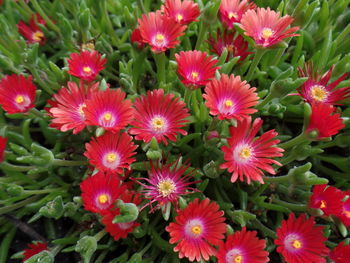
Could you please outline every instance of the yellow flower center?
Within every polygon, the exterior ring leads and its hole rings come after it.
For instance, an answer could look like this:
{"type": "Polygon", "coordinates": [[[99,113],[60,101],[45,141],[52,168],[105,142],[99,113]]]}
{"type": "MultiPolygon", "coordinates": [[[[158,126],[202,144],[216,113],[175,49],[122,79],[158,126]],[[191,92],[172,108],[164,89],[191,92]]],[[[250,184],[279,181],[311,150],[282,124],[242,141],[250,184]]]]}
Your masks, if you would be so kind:
{"type": "Polygon", "coordinates": [[[237,263],[241,263],[243,258],[241,255],[238,255],[234,257],[234,262],[237,263]]]}
{"type": "Polygon", "coordinates": [[[18,97],[17,95],[15,99],[16,103],[21,104],[25,101],[24,97],[22,95],[18,95],[18,97]]]}
{"type": "Polygon", "coordinates": [[[350,211],[345,211],[343,212],[347,218],[350,218],[350,211]]]}
{"type": "Polygon", "coordinates": [[[248,159],[251,155],[251,149],[248,147],[243,147],[240,152],[239,155],[242,159],[248,159]]]}
{"type": "Polygon", "coordinates": [[[298,240],[295,240],[292,242],[292,246],[296,249],[300,249],[302,247],[302,243],[298,240]]]}
{"type": "Polygon", "coordinates": [[[311,89],[311,95],[313,99],[317,101],[322,102],[327,98],[327,93],[329,93],[325,90],[324,86],[318,85],[314,85],[311,89]]]}
{"type": "Polygon", "coordinates": [[[195,71],[194,71],[190,73],[192,74],[191,75],[192,79],[196,80],[197,78],[198,80],[199,73],[195,71]]]}
{"type": "Polygon", "coordinates": [[[180,22],[183,18],[184,17],[180,14],[177,15],[177,20],[180,22]]]}
{"type": "Polygon", "coordinates": [[[229,12],[229,16],[228,14],[229,19],[236,18],[238,17],[237,13],[233,12],[229,12]]]}
{"type": "Polygon", "coordinates": [[[162,130],[163,129],[165,124],[165,120],[163,118],[159,117],[154,117],[156,118],[153,118],[152,122],[152,126],[153,130],[158,131],[162,130]]]}
{"type": "Polygon", "coordinates": [[[326,202],[323,200],[321,200],[321,203],[320,208],[322,208],[322,209],[326,207],[326,202]]]}
{"type": "Polygon", "coordinates": [[[34,41],[39,42],[41,41],[44,36],[43,32],[39,31],[37,31],[33,33],[32,38],[34,41]]]}
{"type": "Polygon", "coordinates": [[[88,66],[87,66],[83,67],[83,69],[84,73],[88,73],[87,74],[91,73],[92,69],[88,66]]]}
{"type": "Polygon", "coordinates": [[[226,48],[228,52],[234,52],[234,46],[232,45],[227,45],[226,48]]]}
{"type": "Polygon", "coordinates": [[[110,121],[112,118],[112,114],[110,113],[106,113],[103,115],[103,119],[106,121],[110,121]]]}
{"type": "Polygon", "coordinates": [[[233,104],[232,100],[228,99],[227,99],[224,104],[225,106],[229,108],[233,106],[233,104]]]}
{"type": "Polygon", "coordinates": [[[165,36],[163,34],[159,33],[157,33],[155,39],[157,43],[162,44],[164,42],[165,36]]]}
{"type": "Polygon", "coordinates": [[[106,157],[107,162],[111,163],[117,161],[115,160],[119,157],[114,153],[108,153],[106,157]]]}
{"type": "Polygon", "coordinates": [[[159,192],[160,192],[163,197],[167,197],[168,196],[172,193],[173,193],[175,189],[175,185],[174,182],[168,179],[167,179],[159,182],[157,187],[159,192]]]}
{"type": "Polygon", "coordinates": [[[262,33],[262,37],[266,40],[270,38],[273,34],[273,30],[269,28],[263,28],[262,33]]]}
{"type": "Polygon", "coordinates": [[[108,196],[106,194],[102,194],[98,196],[98,201],[100,204],[104,204],[108,202],[109,200],[108,196]]]}
{"type": "Polygon", "coordinates": [[[200,235],[202,233],[202,229],[200,225],[196,225],[191,228],[191,232],[195,235],[200,235]]]}

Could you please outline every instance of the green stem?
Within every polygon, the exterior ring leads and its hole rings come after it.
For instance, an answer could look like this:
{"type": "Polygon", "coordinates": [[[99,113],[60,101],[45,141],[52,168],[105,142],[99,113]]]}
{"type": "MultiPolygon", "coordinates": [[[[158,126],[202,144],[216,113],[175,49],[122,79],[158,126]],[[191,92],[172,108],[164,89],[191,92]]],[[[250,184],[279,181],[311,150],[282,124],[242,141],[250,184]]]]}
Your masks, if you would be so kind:
{"type": "Polygon", "coordinates": [[[285,149],[285,150],[297,145],[301,144],[301,143],[309,141],[306,137],[304,133],[301,133],[301,134],[294,138],[286,142],[279,144],[278,146],[284,149],[285,149]]]}
{"type": "Polygon", "coordinates": [[[54,159],[52,165],[57,166],[78,166],[87,165],[88,162],[86,161],[82,161],[68,160],[54,159]]]}
{"type": "Polygon", "coordinates": [[[26,10],[25,11],[28,15],[28,17],[30,17],[34,14],[32,10],[29,8],[28,4],[23,1],[25,0],[20,0],[18,1],[22,8],[22,9],[26,10]]]}
{"type": "Polygon", "coordinates": [[[7,259],[9,249],[16,232],[17,228],[16,227],[12,227],[7,233],[4,237],[1,243],[0,250],[0,263],[4,263],[8,262],[7,259]]]}
{"type": "Polygon", "coordinates": [[[165,67],[166,61],[166,57],[164,52],[160,52],[162,53],[155,54],[154,58],[155,58],[157,69],[157,75],[158,85],[160,85],[162,83],[166,83],[165,67]]]}
{"type": "Polygon", "coordinates": [[[38,117],[43,119],[47,116],[45,114],[35,108],[33,108],[29,110],[29,112],[38,117]]]}
{"type": "Polygon", "coordinates": [[[277,199],[273,199],[272,202],[283,206],[287,208],[288,208],[293,211],[304,212],[306,211],[307,207],[305,204],[295,204],[284,201],[277,199]]]}
{"type": "Polygon", "coordinates": [[[138,5],[142,12],[143,13],[147,13],[147,12],[144,6],[143,1],[144,0],[137,0],[138,5]]]}
{"type": "Polygon", "coordinates": [[[264,177],[264,182],[271,183],[283,183],[287,182],[288,184],[290,177],[289,175],[284,175],[286,176],[270,177],[264,177]]]}
{"type": "Polygon", "coordinates": [[[264,225],[257,219],[251,220],[253,221],[248,222],[251,227],[255,229],[257,228],[265,234],[263,235],[270,237],[274,239],[277,237],[275,232],[264,225]]]}
{"type": "Polygon", "coordinates": [[[50,188],[50,189],[34,190],[23,190],[24,194],[35,195],[48,193],[58,191],[65,190],[62,188],[50,188]]]}
{"type": "Polygon", "coordinates": [[[267,51],[266,49],[257,49],[257,51],[251,64],[249,68],[248,75],[247,73],[246,79],[248,82],[251,81],[257,67],[260,61],[263,56],[267,51]]]}
{"type": "Polygon", "coordinates": [[[22,201],[16,203],[5,207],[1,207],[0,210],[0,215],[7,213],[22,207],[28,204],[30,204],[37,200],[40,197],[36,196],[32,196],[34,197],[31,197],[22,201]]]}
{"type": "Polygon", "coordinates": [[[37,168],[34,166],[23,166],[13,165],[6,162],[4,162],[0,164],[0,168],[4,169],[5,170],[14,171],[23,172],[31,170],[37,168]]]}
{"type": "Polygon", "coordinates": [[[94,236],[97,242],[103,238],[107,232],[104,230],[102,230],[99,232],[94,236]]]}
{"type": "Polygon", "coordinates": [[[261,110],[265,105],[271,101],[274,97],[271,93],[271,92],[255,107],[259,110],[261,110]]]}
{"type": "Polygon", "coordinates": [[[199,32],[197,40],[195,47],[195,50],[200,50],[200,48],[202,44],[204,41],[205,36],[208,26],[208,24],[207,26],[203,20],[200,25],[199,32]]]}

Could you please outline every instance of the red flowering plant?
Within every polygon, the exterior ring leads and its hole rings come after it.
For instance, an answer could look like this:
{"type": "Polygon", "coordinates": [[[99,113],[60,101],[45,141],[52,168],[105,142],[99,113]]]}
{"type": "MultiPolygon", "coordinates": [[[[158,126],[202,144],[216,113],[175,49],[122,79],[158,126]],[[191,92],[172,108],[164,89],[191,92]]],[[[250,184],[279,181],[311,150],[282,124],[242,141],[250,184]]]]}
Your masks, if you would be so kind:
{"type": "Polygon", "coordinates": [[[163,262],[260,263],[270,262],[297,263],[348,262],[350,228],[350,79],[349,1],[246,0],[60,1],[39,0],[19,1],[6,0],[0,6],[0,263],[22,260],[27,263],[40,262],[136,262],[140,263],[163,262]]]}

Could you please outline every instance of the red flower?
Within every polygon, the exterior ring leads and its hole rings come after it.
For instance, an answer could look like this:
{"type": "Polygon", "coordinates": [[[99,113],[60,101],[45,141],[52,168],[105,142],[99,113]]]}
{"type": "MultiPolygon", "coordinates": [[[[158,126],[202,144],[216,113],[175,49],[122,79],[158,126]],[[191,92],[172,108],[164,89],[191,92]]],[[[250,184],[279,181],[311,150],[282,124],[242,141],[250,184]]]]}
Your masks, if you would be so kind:
{"type": "Polygon", "coordinates": [[[156,165],[150,160],[150,165],[151,169],[148,173],[149,177],[147,178],[137,178],[137,182],[143,186],[144,190],[144,195],[146,199],[150,200],[149,204],[151,207],[153,203],[158,202],[157,206],[150,211],[152,211],[160,206],[165,206],[171,202],[177,209],[178,203],[178,197],[191,193],[196,190],[188,186],[192,184],[197,182],[189,182],[192,176],[194,171],[187,174],[184,174],[190,166],[190,164],[186,162],[179,166],[179,158],[175,162],[164,164],[160,164],[156,163],[156,165]],[[145,183],[141,183],[142,180],[147,182],[145,183]]]}
{"type": "Polygon", "coordinates": [[[24,249],[23,256],[24,254],[24,257],[23,262],[27,260],[33,256],[45,250],[48,250],[48,246],[47,243],[39,242],[34,243],[28,244],[28,248],[24,249]]]}
{"type": "Polygon", "coordinates": [[[264,122],[259,118],[255,119],[253,124],[250,117],[240,120],[238,120],[237,127],[230,127],[230,133],[231,137],[227,139],[229,146],[224,146],[220,149],[224,152],[224,158],[227,162],[223,163],[219,168],[228,169],[229,173],[233,173],[231,178],[231,182],[235,182],[239,178],[241,182],[245,179],[249,185],[251,180],[258,181],[263,184],[264,183],[262,177],[264,170],[271,174],[276,174],[271,164],[282,165],[270,157],[279,157],[283,156],[282,152],[285,150],[274,146],[280,142],[280,140],[274,138],[279,134],[274,130],[270,130],[259,137],[255,137],[264,122]]]}
{"type": "Polygon", "coordinates": [[[136,159],[131,157],[137,153],[133,151],[139,146],[134,144],[132,140],[133,138],[126,133],[119,133],[115,134],[108,132],[103,135],[92,139],[91,143],[86,143],[86,152],[83,154],[89,159],[89,163],[96,166],[100,171],[113,172],[119,174],[123,174],[123,168],[130,169],[130,164],[134,162],[136,159]]]}
{"type": "Polygon", "coordinates": [[[264,48],[272,46],[282,41],[283,39],[295,36],[299,35],[293,33],[299,29],[299,27],[294,27],[287,29],[286,28],[292,23],[294,19],[288,15],[281,17],[279,11],[277,13],[269,8],[266,9],[262,8],[257,8],[257,11],[253,10],[248,10],[243,16],[241,20],[241,28],[245,31],[245,35],[252,37],[258,47],[262,47],[264,48]]]}
{"type": "Polygon", "coordinates": [[[106,68],[104,66],[107,60],[105,58],[101,58],[101,54],[99,54],[96,50],[91,51],[86,50],[79,53],[74,53],[70,54],[70,59],[68,59],[69,69],[68,73],[83,80],[90,82],[94,80],[102,69],[106,68]]]}
{"type": "Polygon", "coordinates": [[[339,83],[343,81],[350,73],[346,73],[333,82],[329,84],[328,83],[332,75],[334,65],[320,78],[318,73],[314,71],[312,63],[305,63],[305,71],[298,66],[299,76],[302,77],[308,77],[308,79],[302,86],[297,89],[298,93],[297,95],[301,96],[306,101],[311,104],[319,102],[332,104],[335,105],[339,104],[338,102],[350,97],[350,87],[335,89],[339,83]]]}
{"type": "Polygon", "coordinates": [[[83,200],[85,210],[87,210],[96,213],[101,213],[112,208],[114,203],[126,189],[124,185],[123,187],[120,180],[117,176],[110,174],[106,174],[102,172],[98,172],[98,173],[85,179],[85,180],[81,182],[80,187],[82,192],[81,196],[83,200]]]}
{"type": "Polygon", "coordinates": [[[220,68],[216,65],[218,61],[211,56],[208,56],[206,52],[199,51],[195,50],[196,51],[181,51],[180,54],[175,54],[176,59],[178,66],[178,71],[177,71],[180,76],[182,82],[185,86],[194,88],[198,88],[205,85],[215,76],[215,71],[220,68]]]}
{"type": "Polygon", "coordinates": [[[38,25],[39,24],[41,24],[45,26],[46,22],[39,14],[33,14],[31,18],[28,25],[24,22],[21,19],[17,25],[17,28],[19,32],[22,36],[26,38],[28,43],[39,43],[40,45],[44,45],[46,41],[44,34],[38,25]]]}
{"type": "Polygon", "coordinates": [[[5,150],[6,148],[7,138],[5,137],[0,136],[0,163],[4,161],[5,150]]]}
{"type": "Polygon", "coordinates": [[[18,113],[22,113],[29,112],[27,111],[35,106],[36,88],[32,81],[32,75],[27,78],[21,75],[11,74],[13,75],[8,75],[1,79],[0,84],[0,103],[5,111],[10,114],[18,113]]]}
{"type": "Polygon", "coordinates": [[[334,215],[340,215],[342,212],[342,201],[345,197],[344,193],[340,190],[332,186],[329,186],[325,184],[321,185],[318,185],[314,186],[312,195],[311,195],[308,206],[315,209],[321,209],[323,212],[325,216],[334,215]]]}
{"type": "Polygon", "coordinates": [[[69,130],[73,130],[73,134],[77,134],[84,129],[86,125],[85,120],[85,115],[83,109],[86,100],[91,98],[94,93],[98,92],[98,83],[86,87],[81,83],[79,87],[75,82],[68,82],[67,86],[59,90],[58,94],[53,95],[53,100],[49,100],[48,102],[52,107],[46,109],[49,114],[52,118],[50,126],[59,130],[65,132],[69,130]]]}
{"type": "Polygon", "coordinates": [[[185,209],[179,211],[175,219],[176,222],[172,222],[166,227],[166,231],[168,231],[171,237],[169,242],[172,244],[178,243],[174,249],[175,252],[179,252],[179,258],[187,257],[191,261],[209,260],[209,257],[216,254],[216,249],[212,246],[217,246],[221,244],[224,237],[224,233],[226,232],[226,227],[224,213],[223,211],[219,210],[219,205],[214,202],[210,202],[208,198],[201,201],[197,199],[190,203],[188,205],[185,209]]]}
{"type": "Polygon", "coordinates": [[[194,1],[186,0],[183,1],[179,0],[166,0],[165,4],[161,7],[161,10],[164,11],[164,14],[169,17],[174,19],[175,21],[184,25],[188,24],[194,21],[196,21],[197,18],[200,14],[200,10],[198,4],[193,2],[194,1]]]}
{"type": "Polygon", "coordinates": [[[138,20],[139,28],[143,41],[151,46],[152,51],[156,53],[163,52],[170,48],[174,48],[174,47],[181,42],[177,38],[183,35],[183,31],[187,28],[179,23],[174,23],[173,19],[165,15],[162,15],[160,10],[155,12],[151,12],[147,14],[143,14],[141,19],[138,20]]]}
{"type": "Polygon", "coordinates": [[[344,242],[341,242],[331,251],[330,256],[329,256],[333,263],[347,263],[349,262],[350,254],[350,245],[345,245],[344,242]]]}
{"type": "Polygon", "coordinates": [[[144,47],[144,43],[142,42],[142,38],[139,28],[135,28],[132,32],[131,36],[131,40],[132,42],[137,44],[138,48],[140,48],[140,49],[144,47]]]}
{"type": "Polygon", "coordinates": [[[254,113],[258,110],[251,108],[258,104],[259,97],[256,92],[256,88],[251,88],[249,84],[245,81],[241,81],[240,75],[238,76],[222,74],[220,80],[214,79],[210,82],[209,82],[205,88],[205,94],[202,94],[206,101],[205,104],[210,110],[210,114],[215,116],[218,115],[218,119],[222,120],[225,119],[240,119],[245,118],[254,113]]]}
{"type": "Polygon", "coordinates": [[[163,141],[167,146],[167,139],[175,142],[177,133],[184,135],[188,133],[181,128],[185,126],[188,121],[185,118],[189,117],[188,111],[184,102],[177,98],[172,94],[164,95],[163,89],[157,89],[159,90],[147,91],[147,95],[143,95],[135,100],[134,104],[136,109],[135,112],[135,119],[132,123],[134,128],[129,129],[130,134],[136,135],[136,140],[142,140],[145,142],[150,142],[153,137],[159,142],[163,141]]]}
{"type": "Polygon", "coordinates": [[[234,31],[232,32],[225,30],[223,34],[220,31],[218,28],[216,36],[216,40],[210,33],[207,43],[208,41],[210,48],[210,50],[219,56],[221,56],[225,48],[227,49],[228,53],[226,60],[227,63],[231,58],[235,57],[240,56],[239,62],[245,60],[249,54],[251,54],[254,52],[248,52],[248,42],[244,40],[244,39],[241,35],[235,36],[236,33],[234,31]]]}
{"type": "Polygon", "coordinates": [[[255,3],[250,3],[250,0],[222,0],[221,2],[219,12],[220,10],[220,19],[224,26],[225,26],[230,29],[234,27],[234,23],[238,23],[241,21],[243,14],[244,14],[250,9],[255,9],[256,7],[255,3]]]}
{"type": "Polygon", "coordinates": [[[266,240],[259,240],[256,231],[246,231],[245,226],[242,231],[238,231],[233,234],[228,236],[226,242],[220,246],[217,255],[218,263],[265,263],[269,261],[268,257],[269,253],[264,250],[266,246],[266,240]]]}
{"type": "MultiPolygon", "coordinates": [[[[342,211],[341,211],[340,215],[338,215],[340,219],[345,226],[350,227],[350,198],[347,199],[347,200],[341,203],[342,207],[342,211]]],[[[347,195],[349,195],[348,193],[347,195]]]]}
{"type": "Polygon", "coordinates": [[[129,124],[133,117],[133,113],[132,104],[130,100],[125,100],[126,94],[119,88],[114,90],[108,89],[94,93],[91,99],[86,100],[86,107],[83,108],[86,118],[86,123],[89,125],[96,125],[102,127],[107,130],[115,132],[124,128],[129,124]]]}
{"type": "MultiPolygon", "coordinates": [[[[135,227],[139,226],[140,224],[135,221],[124,223],[114,223],[112,222],[114,218],[118,215],[120,215],[120,210],[121,209],[118,208],[105,212],[102,219],[102,223],[105,225],[106,229],[105,229],[116,241],[120,239],[121,238],[126,238],[128,234],[129,233],[133,231],[135,227]]],[[[135,205],[139,205],[142,201],[139,194],[136,192],[128,190],[124,192],[120,198],[124,203],[134,203],[135,205]]]]}
{"type": "Polygon", "coordinates": [[[317,140],[320,140],[324,138],[330,137],[337,134],[339,130],[344,128],[345,126],[342,121],[340,114],[332,114],[336,109],[331,105],[323,103],[316,103],[312,105],[312,111],[310,119],[309,124],[306,130],[306,133],[311,133],[309,132],[315,131],[318,133],[317,140]]]}
{"type": "Polygon", "coordinates": [[[274,241],[277,246],[277,252],[282,254],[286,262],[291,263],[326,263],[326,259],[324,257],[328,255],[329,249],[325,245],[326,238],[323,233],[324,226],[316,226],[313,217],[306,219],[306,214],[302,214],[299,218],[295,218],[294,212],[289,215],[288,220],[283,220],[281,226],[277,230],[277,239],[274,241]]]}

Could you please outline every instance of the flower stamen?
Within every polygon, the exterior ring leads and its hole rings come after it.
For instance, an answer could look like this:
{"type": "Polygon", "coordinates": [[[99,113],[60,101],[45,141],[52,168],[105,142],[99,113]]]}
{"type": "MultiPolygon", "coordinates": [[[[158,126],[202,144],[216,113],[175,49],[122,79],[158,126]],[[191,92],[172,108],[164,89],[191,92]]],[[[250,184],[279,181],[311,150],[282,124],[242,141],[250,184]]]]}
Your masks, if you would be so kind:
{"type": "Polygon", "coordinates": [[[43,32],[39,31],[37,31],[33,33],[32,37],[34,41],[40,42],[44,36],[43,32]]]}
{"type": "Polygon", "coordinates": [[[106,204],[109,200],[109,199],[108,195],[104,194],[102,194],[98,196],[98,202],[101,204],[106,204]]]}
{"type": "Polygon", "coordinates": [[[325,100],[327,97],[328,93],[325,88],[324,86],[320,85],[315,85],[311,87],[311,95],[314,100],[321,102],[325,101],[325,100]]]}
{"type": "Polygon", "coordinates": [[[262,29],[262,33],[261,33],[263,38],[266,40],[268,40],[273,34],[274,33],[272,29],[270,28],[264,28],[262,29]]]}
{"type": "Polygon", "coordinates": [[[164,197],[166,197],[173,193],[175,189],[175,185],[173,181],[168,179],[167,179],[160,181],[157,186],[157,188],[160,194],[164,197]]]}
{"type": "Polygon", "coordinates": [[[21,104],[25,102],[25,100],[23,96],[21,95],[17,95],[19,96],[16,96],[15,100],[17,104],[21,104]]]}

